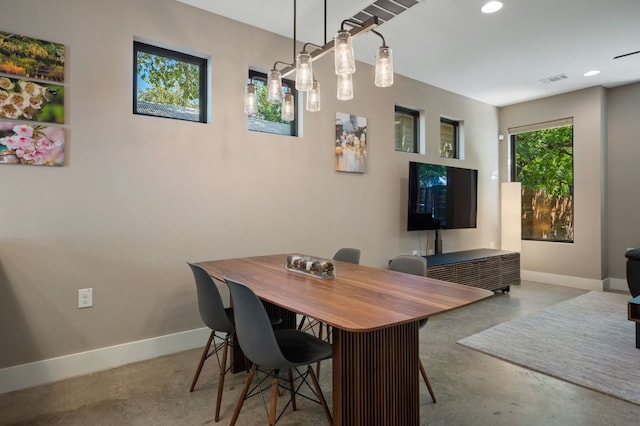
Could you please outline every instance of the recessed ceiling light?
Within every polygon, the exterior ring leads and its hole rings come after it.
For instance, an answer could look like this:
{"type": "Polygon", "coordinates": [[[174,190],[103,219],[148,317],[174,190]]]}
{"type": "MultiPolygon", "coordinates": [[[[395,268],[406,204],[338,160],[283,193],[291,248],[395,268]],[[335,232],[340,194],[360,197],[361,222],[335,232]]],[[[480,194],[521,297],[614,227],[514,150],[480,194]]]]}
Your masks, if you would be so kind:
{"type": "Polygon", "coordinates": [[[588,77],[593,76],[594,76],[600,73],[600,71],[598,70],[591,70],[586,72],[585,71],[584,76],[588,77]]]}
{"type": "Polygon", "coordinates": [[[488,1],[483,7],[482,5],[481,11],[486,14],[493,13],[498,11],[503,7],[503,3],[499,1],[488,1]]]}

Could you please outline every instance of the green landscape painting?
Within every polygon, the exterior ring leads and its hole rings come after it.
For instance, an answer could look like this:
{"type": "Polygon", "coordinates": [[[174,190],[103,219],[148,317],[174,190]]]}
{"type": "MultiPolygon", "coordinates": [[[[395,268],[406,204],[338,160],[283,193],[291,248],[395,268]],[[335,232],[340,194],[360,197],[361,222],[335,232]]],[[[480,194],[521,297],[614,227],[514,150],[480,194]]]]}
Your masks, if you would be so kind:
{"type": "Polygon", "coordinates": [[[16,34],[3,32],[0,31],[0,73],[22,76],[32,79],[60,82],[64,82],[64,73],[65,49],[63,44],[42,40],[27,37],[16,34]]]}

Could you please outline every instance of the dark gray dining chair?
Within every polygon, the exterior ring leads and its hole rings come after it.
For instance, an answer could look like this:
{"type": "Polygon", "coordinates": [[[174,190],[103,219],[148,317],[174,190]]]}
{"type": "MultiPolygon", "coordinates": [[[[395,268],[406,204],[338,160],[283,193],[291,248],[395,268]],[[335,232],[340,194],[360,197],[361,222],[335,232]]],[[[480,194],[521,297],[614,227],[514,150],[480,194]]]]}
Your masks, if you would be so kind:
{"type": "MultiPolygon", "coordinates": [[[[427,277],[427,263],[425,258],[423,257],[408,255],[398,255],[389,264],[388,269],[400,272],[427,277]]],[[[429,380],[424,366],[421,359],[419,359],[419,369],[432,399],[435,404],[436,402],[436,398],[429,380]]],[[[419,328],[423,327],[427,324],[428,318],[419,320],[419,328]]]]}
{"type": "MultiPolygon", "coordinates": [[[[332,345],[308,333],[302,331],[289,329],[273,330],[266,311],[260,300],[253,291],[240,282],[225,278],[229,288],[234,309],[236,332],[236,337],[240,348],[252,365],[233,414],[230,425],[235,424],[256,372],[262,373],[271,378],[271,398],[269,406],[269,424],[274,425],[290,404],[296,411],[296,393],[320,404],[329,423],[332,424],[332,417],[316,377],[310,364],[331,358],[332,354],[332,345]],[[280,372],[287,371],[288,388],[291,398],[276,417],[280,372]],[[309,387],[315,396],[311,397],[299,393],[300,388],[304,384],[309,387]],[[292,370],[295,370],[300,381],[295,388],[292,370]],[[306,366],[306,372],[301,372],[297,368],[306,366]],[[313,389],[306,378],[311,377],[313,389]]],[[[262,394],[262,380],[258,377],[258,391],[262,394]]]]}
{"type": "Polygon", "coordinates": [[[189,391],[193,392],[201,371],[206,360],[215,354],[220,368],[215,411],[215,422],[219,421],[220,407],[226,373],[231,368],[226,367],[228,350],[231,343],[231,339],[235,332],[235,328],[232,308],[225,308],[222,298],[216,284],[209,274],[201,267],[192,263],[188,263],[193,273],[197,290],[197,297],[200,316],[207,327],[212,329],[203,351],[189,391]],[[213,341],[217,337],[223,341],[217,344],[213,341]],[[222,349],[222,359],[217,355],[222,349]]]}
{"type": "MultiPolygon", "coordinates": [[[[314,319],[303,316],[300,321],[298,326],[298,330],[309,331],[315,335],[315,331],[317,327],[318,337],[325,340],[330,341],[331,337],[331,327],[314,319]],[[324,337],[324,330],[326,330],[326,337],[324,337]]],[[[358,248],[341,248],[333,255],[333,260],[342,261],[355,264],[359,264],[361,252],[358,248]]],[[[319,374],[319,367],[318,369],[318,376],[319,374]]]]}
{"type": "Polygon", "coordinates": [[[351,263],[355,264],[359,264],[360,260],[361,251],[356,248],[341,248],[334,254],[333,259],[334,260],[342,261],[351,263]]]}

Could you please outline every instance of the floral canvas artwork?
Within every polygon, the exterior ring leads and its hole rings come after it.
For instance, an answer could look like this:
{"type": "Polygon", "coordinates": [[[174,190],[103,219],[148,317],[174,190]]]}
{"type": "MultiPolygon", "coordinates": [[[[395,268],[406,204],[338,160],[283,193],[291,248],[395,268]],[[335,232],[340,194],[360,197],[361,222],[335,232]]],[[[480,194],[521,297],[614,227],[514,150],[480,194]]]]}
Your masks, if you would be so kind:
{"type": "Polygon", "coordinates": [[[13,119],[18,119],[42,122],[48,122],[64,124],[64,86],[45,84],[40,84],[30,81],[13,79],[0,76],[0,118],[13,119]]]}
{"type": "Polygon", "coordinates": [[[0,121],[0,164],[15,164],[59,166],[64,164],[65,133],[63,127],[45,125],[27,124],[5,121],[0,121]]]}
{"type": "Polygon", "coordinates": [[[336,113],[335,157],[335,171],[358,173],[365,173],[367,164],[367,118],[343,113],[336,113]]]}
{"type": "Polygon", "coordinates": [[[10,74],[40,80],[60,82],[64,82],[65,48],[63,44],[31,38],[12,33],[0,32],[0,73],[10,74]]]}

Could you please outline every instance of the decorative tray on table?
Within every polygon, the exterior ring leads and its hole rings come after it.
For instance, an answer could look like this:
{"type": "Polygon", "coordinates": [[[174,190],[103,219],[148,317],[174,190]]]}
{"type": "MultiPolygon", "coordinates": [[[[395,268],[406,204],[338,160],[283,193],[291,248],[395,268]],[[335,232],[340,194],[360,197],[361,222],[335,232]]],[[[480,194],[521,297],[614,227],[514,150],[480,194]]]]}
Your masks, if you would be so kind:
{"type": "Polygon", "coordinates": [[[335,272],[335,266],[333,261],[331,260],[300,254],[291,254],[287,256],[286,267],[287,270],[296,272],[324,279],[333,279],[335,272]]]}

